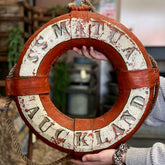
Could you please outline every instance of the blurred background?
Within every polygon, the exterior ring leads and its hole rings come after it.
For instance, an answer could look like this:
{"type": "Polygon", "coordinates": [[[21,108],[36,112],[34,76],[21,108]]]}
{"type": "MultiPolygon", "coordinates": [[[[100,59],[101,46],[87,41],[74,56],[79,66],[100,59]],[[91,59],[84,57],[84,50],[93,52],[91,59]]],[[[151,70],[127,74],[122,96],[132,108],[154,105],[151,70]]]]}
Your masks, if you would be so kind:
{"type": "MultiPolygon", "coordinates": [[[[115,72],[110,62],[88,59],[77,54],[73,50],[69,50],[61,55],[61,56],[52,67],[49,74],[49,81],[51,90],[50,95],[51,100],[60,111],[73,118],[95,118],[107,112],[113,105],[116,101],[118,94],[118,87],[115,72]]],[[[9,71],[17,61],[21,50],[24,44],[34,32],[51,19],[69,12],[67,7],[69,3],[73,3],[73,0],[16,0],[0,0],[0,115],[2,112],[6,103],[5,86],[5,79],[9,71]]],[[[164,18],[165,14],[165,1],[159,0],[156,1],[144,0],[90,0],[97,12],[111,18],[115,19],[124,25],[137,36],[144,46],[149,54],[154,57],[158,64],[160,72],[160,75],[165,76],[165,22],[164,18]]],[[[9,112],[10,119],[13,119],[22,151],[25,155],[30,153],[29,157],[36,161],[43,163],[47,163],[55,160],[65,155],[66,154],[48,146],[33,135],[20,117],[14,102],[12,102],[9,112]],[[29,137],[32,137],[30,143],[29,142],[29,137]],[[33,148],[29,150],[29,145],[33,148]]],[[[11,138],[6,125],[1,121],[3,121],[0,117],[0,164],[3,165],[18,164],[22,165],[26,164],[16,153],[16,152],[12,145],[11,138]]],[[[150,146],[155,142],[165,142],[165,133],[164,126],[158,127],[156,128],[143,125],[137,132],[128,142],[130,145],[140,147],[146,147],[150,146]]],[[[69,161],[65,161],[60,164],[71,164],[69,161]]]]}

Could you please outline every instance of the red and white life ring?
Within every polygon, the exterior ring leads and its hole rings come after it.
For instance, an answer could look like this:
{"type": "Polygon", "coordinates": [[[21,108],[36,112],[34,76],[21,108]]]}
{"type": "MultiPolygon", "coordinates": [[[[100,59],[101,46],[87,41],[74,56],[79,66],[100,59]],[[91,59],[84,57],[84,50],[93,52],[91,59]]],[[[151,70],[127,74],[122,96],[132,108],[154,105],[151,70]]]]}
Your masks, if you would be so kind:
{"type": "Polygon", "coordinates": [[[147,116],[150,110],[156,94],[156,90],[159,85],[159,75],[158,68],[152,64],[152,62],[141,42],[125,27],[116,21],[96,13],[89,12],[89,7],[72,7],[72,11],[68,14],[55,18],[50,21],[33,34],[31,38],[25,44],[18,61],[14,75],[14,77],[6,80],[6,87],[7,95],[13,96],[22,117],[28,126],[33,130],[35,134],[48,144],[62,151],[80,156],[85,153],[96,152],[108,148],[112,148],[127,140],[136,132],[147,116]],[[97,50],[103,53],[108,57],[117,73],[119,90],[118,99],[111,109],[103,115],[99,117],[91,119],[73,119],[60,112],[51,101],[49,97],[49,89],[48,76],[50,68],[62,53],[74,47],[80,47],[83,45],[92,46],[97,50]]]}

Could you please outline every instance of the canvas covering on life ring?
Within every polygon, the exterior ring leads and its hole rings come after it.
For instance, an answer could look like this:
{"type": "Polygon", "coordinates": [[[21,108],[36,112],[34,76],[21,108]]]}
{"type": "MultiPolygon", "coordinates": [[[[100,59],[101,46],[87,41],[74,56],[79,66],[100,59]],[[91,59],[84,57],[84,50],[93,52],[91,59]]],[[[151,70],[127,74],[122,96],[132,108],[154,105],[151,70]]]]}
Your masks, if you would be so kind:
{"type": "Polygon", "coordinates": [[[126,27],[114,20],[96,13],[90,12],[88,7],[72,7],[71,12],[51,20],[34,33],[26,43],[21,53],[17,63],[13,78],[6,79],[6,87],[7,95],[13,96],[22,117],[26,123],[33,131],[33,132],[45,142],[53,147],[65,152],[71,153],[79,156],[85,153],[97,152],[107,148],[112,148],[129,139],[137,130],[141,125],[147,116],[155,99],[157,90],[159,85],[159,73],[158,68],[154,66],[149,56],[141,43],[126,27]],[[51,101],[49,97],[49,87],[48,76],[51,67],[61,54],[74,47],[80,47],[84,45],[92,46],[97,50],[105,54],[108,58],[116,71],[118,79],[119,93],[117,101],[110,110],[103,115],[96,118],[90,119],[71,118],[59,111],[51,101]]]}

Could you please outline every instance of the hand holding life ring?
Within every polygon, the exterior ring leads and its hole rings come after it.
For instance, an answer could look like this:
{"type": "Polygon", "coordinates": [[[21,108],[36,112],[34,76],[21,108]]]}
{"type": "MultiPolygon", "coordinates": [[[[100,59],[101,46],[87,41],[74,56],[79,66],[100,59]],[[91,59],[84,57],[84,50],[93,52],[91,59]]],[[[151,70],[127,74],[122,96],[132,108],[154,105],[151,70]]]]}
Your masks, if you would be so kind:
{"type": "Polygon", "coordinates": [[[95,50],[93,50],[95,49],[91,46],[88,51],[86,46],[82,46],[82,47],[83,48],[79,49],[76,47],[73,48],[74,51],[81,55],[85,56],[86,58],[93,59],[101,60],[108,61],[108,58],[100,52],[99,52],[95,50]]]}

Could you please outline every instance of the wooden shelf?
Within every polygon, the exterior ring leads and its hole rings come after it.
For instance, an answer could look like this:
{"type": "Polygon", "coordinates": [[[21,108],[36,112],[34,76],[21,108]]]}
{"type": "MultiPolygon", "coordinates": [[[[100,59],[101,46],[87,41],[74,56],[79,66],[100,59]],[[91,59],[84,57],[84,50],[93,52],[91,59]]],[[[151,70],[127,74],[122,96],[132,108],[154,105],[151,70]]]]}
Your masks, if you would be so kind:
{"type": "MultiPolygon", "coordinates": [[[[5,11],[0,17],[0,21],[2,24],[3,22],[6,27],[8,25],[5,23],[9,23],[11,24],[9,29],[14,28],[12,27],[17,27],[17,26],[21,28],[23,32],[22,31],[22,36],[25,38],[29,38],[32,32],[32,11],[33,7],[27,3],[22,1],[14,0],[4,0],[0,1],[0,6],[3,6],[5,11]],[[16,6],[16,12],[14,12],[12,9],[9,13],[11,7],[11,10],[14,6],[14,9],[16,6]],[[17,22],[17,24],[14,23],[17,22]],[[26,29],[25,27],[26,25],[26,29]]],[[[9,32],[5,31],[5,29],[3,29],[2,31],[1,29],[0,36],[2,38],[7,38],[9,36],[9,32]]],[[[0,49],[0,52],[4,52],[4,50],[0,49]]]]}
{"type": "MultiPolygon", "coordinates": [[[[10,33],[11,32],[0,32],[0,37],[3,38],[8,38],[8,37],[10,33]]],[[[27,32],[25,32],[23,33],[22,31],[21,35],[25,38],[28,38],[32,35],[27,32]]]]}
{"type": "Polygon", "coordinates": [[[38,21],[47,22],[51,20],[51,17],[46,16],[48,17],[44,16],[45,17],[35,15],[34,17],[33,15],[33,19],[36,21],[38,21]]]}
{"type": "Polygon", "coordinates": [[[31,24],[31,20],[28,18],[24,16],[0,16],[0,21],[25,21],[23,22],[31,24]]]}
{"type": "Polygon", "coordinates": [[[4,1],[0,1],[0,5],[3,6],[10,6],[17,5],[22,6],[26,9],[28,10],[32,10],[32,6],[31,6],[27,3],[22,1],[14,0],[4,0],[6,1],[2,0],[4,1]]]}
{"type": "Polygon", "coordinates": [[[5,87],[5,80],[0,80],[0,87],[5,87]]]}
{"type": "Polygon", "coordinates": [[[8,51],[8,47],[7,46],[5,47],[0,47],[0,53],[7,53],[8,51]]]}
{"type": "Polygon", "coordinates": [[[9,36],[9,32],[0,32],[0,37],[4,37],[2,38],[7,37],[9,36]]]}
{"type": "Polygon", "coordinates": [[[0,62],[7,62],[7,56],[0,56],[0,62]]]}

